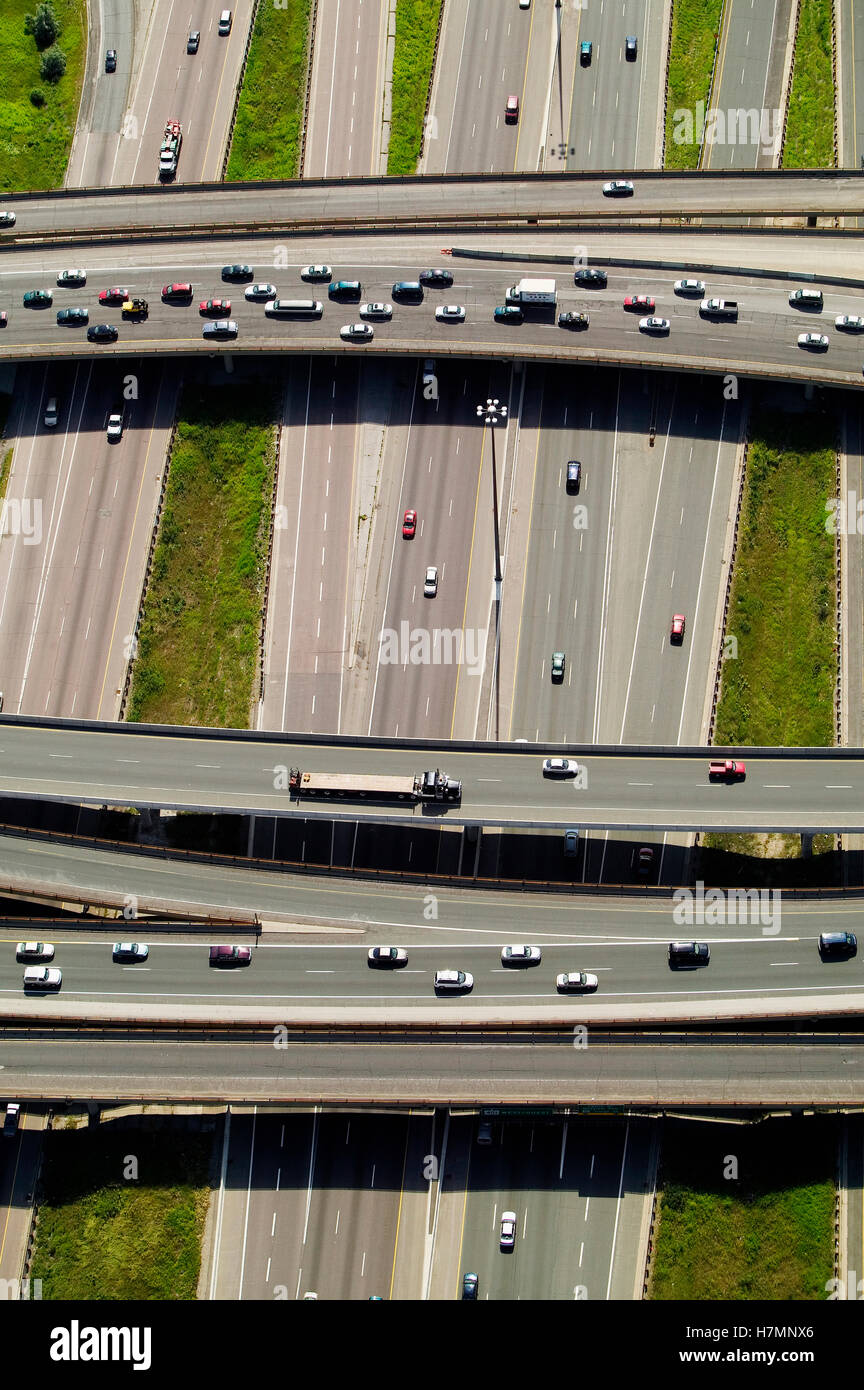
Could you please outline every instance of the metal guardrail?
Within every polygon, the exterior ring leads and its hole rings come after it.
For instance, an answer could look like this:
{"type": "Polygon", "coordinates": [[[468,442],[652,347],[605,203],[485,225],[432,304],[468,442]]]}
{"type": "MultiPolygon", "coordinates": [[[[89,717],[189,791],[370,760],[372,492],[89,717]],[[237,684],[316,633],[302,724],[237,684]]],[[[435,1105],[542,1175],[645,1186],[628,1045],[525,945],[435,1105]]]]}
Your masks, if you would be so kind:
{"type": "Polygon", "coordinates": [[[835,535],[835,651],[836,679],[834,701],[834,712],[835,718],[834,739],[836,746],[843,743],[843,724],[842,715],[844,695],[842,675],[842,659],[844,635],[842,606],[843,592],[842,541],[840,518],[840,507],[842,503],[842,467],[839,447],[835,455],[835,497],[837,501],[835,535]]]}
{"type": "Polygon", "coordinates": [[[747,467],[747,459],[750,443],[745,433],[744,452],[740,474],[732,537],[732,544],[723,605],[723,617],[716,663],[708,732],[708,743],[713,742],[717,711],[721,693],[725,641],[729,614],[734,570],[737,553],[747,467]]]}
{"type": "Polygon", "coordinates": [[[839,89],[837,30],[836,0],[832,0],[831,7],[831,40],[832,62],[833,112],[833,167],[837,168],[839,164],[839,89]]]}
{"type": "MultiPolygon", "coordinates": [[[[709,80],[706,104],[706,116],[712,105],[714,93],[714,85],[720,48],[725,29],[728,6],[728,0],[722,0],[721,9],[718,21],[718,27],[715,37],[715,46],[713,62],[709,80]]],[[[698,162],[698,169],[703,172],[703,161],[705,153],[704,133],[703,129],[698,162]]]]}
{"type": "Polygon", "coordinates": [[[244,82],[249,53],[259,6],[261,0],[253,0],[252,12],[245,43],[243,58],[238,78],[234,88],[234,95],[232,111],[227,133],[222,163],[221,178],[224,179],[230,158],[231,148],[244,82]]]}
{"type": "Polygon", "coordinates": [[[309,30],[307,47],[306,80],[304,96],[303,115],[300,143],[298,174],[302,178],[304,169],[308,129],[313,66],[318,16],[318,0],[313,0],[309,23],[309,30]]]}
{"type": "Polygon", "coordinates": [[[663,105],[662,110],[663,132],[660,161],[661,170],[665,164],[666,154],[669,82],[669,75],[671,60],[672,37],[674,25],[674,16],[675,0],[670,0],[668,27],[666,37],[666,56],[663,86],[663,105]]]}
{"type": "Polygon", "coordinates": [[[427,126],[432,96],[432,91],[438,56],[440,41],[443,25],[446,0],[441,0],[439,12],[439,19],[435,37],[430,74],[427,90],[421,133],[420,147],[418,153],[418,163],[424,152],[427,126]]]}
{"type": "Polygon", "coordinates": [[[265,653],[267,633],[267,619],[269,612],[269,599],[272,570],[273,548],[276,519],[277,499],[283,423],[280,413],[276,426],[275,455],[273,470],[273,480],[270,503],[270,518],[262,600],[262,616],[259,631],[258,654],[258,667],[259,701],[263,700],[265,685],[265,653]]]}
{"type": "MultiPolygon", "coordinates": [[[[782,136],[780,144],[779,167],[782,171],[785,154],[785,148],[789,113],[791,102],[791,96],[794,82],[796,55],[800,21],[801,0],[794,0],[795,8],[795,17],[793,27],[794,37],[793,41],[791,61],[785,98],[782,125],[782,136]]],[[[836,138],[836,119],[835,121],[835,140],[836,138]]]]}

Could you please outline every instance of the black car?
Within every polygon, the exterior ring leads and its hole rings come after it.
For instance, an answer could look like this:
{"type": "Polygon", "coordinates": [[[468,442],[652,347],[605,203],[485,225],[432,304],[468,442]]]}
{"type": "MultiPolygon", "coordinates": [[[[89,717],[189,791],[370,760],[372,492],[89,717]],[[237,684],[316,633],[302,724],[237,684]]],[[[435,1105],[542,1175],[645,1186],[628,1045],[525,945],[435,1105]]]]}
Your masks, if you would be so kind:
{"type": "Polygon", "coordinates": [[[602,287],[607,286],[607,274],[605,270],[585,267],[582,267],[575,270],[574,275],[574,283],[602,287]]]}
{"type": "Polygon", "coordinates": [[[477,1300],[478,1294],[478,1277],[476,1273],[468,1272],[463,1275],[462,1290],[462,1300],[477,1300]]]}
{"type": "Polygon", "coordinates": [[[106,51],[105,62],[105,69],[106,73],[111,73],[116,70],[117,60],[117,54],[115,49],[109,49],[106,51]]]}
{"type": "Polygon", "coordinates": [[[637,56],[637,36],[627,36],[625,39],[625,57],[627,61],[635,61],[637,56]]]}
{"type": "Polygon", "coordinates": [[[448,269],[424,269],[419,273],[418,280],[423,285],[441,287],[450,287],[453,283],[453,275],[448,269]]]}
{"type": "Polygon", "coordinates": [[[670,942],[668,952],[669,968],[692,967],[697,967],[708,964],[710,959],[710,949],[708,944],[691,941],[683,942],[670,942]]]}
{"type": "Polygon", "coordinates": [[[857,955],[857,938],[852,932],[824,932],[819,935],[818,945],[819,953],[822,959],[845,959],[857,955]]]}
{"type": "Polygon", "coordinates": [[[200,31],[190,31],[187,41],[187,54],[196,54],[198,50],[200,39],[200,31]]]}
{"type": "Polygon", "coordinates": [[[253,268],[248,265],[240,264],[222,266],[222,280],[231,281],[239,281],[252,280],[254,276],[253,268]]]}
{"type": "Polygon", "coordinates": [[[109,341],[116,341],[119,335],[117,327],[111,324],[96,324],[88,327],[87,334],[88,340],[92,342],[109,341]]]}
{"type": "Polygon", "coordinates": [[[589,325],[589,317],[586,313],[566,312],[558,315],[558,326],[570,329],[587,329],[589,325]]]}

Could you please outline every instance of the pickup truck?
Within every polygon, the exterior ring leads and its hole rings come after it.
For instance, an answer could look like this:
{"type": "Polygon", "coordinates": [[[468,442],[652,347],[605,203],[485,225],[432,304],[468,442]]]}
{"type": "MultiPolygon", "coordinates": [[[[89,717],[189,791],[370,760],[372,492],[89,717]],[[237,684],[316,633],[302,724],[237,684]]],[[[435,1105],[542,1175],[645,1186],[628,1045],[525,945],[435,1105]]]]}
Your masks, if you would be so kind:
{"type": "Polygon", "coordinates": [[[709,765],[709,780],[744,780],[746,776],[746,767],[743,762],[731,759],[711,761],[709,765]]]}
{"type": "Polygon", "coordinates": [[[707,298],[700,301],[700,314],[704,317],[718,318],[734,320],[738,319],[738,302],[719,298],[707,298]]]}

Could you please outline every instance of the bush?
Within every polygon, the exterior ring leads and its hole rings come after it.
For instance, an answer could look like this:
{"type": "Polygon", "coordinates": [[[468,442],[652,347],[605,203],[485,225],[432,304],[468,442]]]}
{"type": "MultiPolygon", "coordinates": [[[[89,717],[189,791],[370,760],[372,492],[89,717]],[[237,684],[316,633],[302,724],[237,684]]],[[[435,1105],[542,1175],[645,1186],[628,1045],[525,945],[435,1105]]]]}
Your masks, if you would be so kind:
{"type": "Polygon", "coordinates": [[[33,106],[39,108],[43,106],[46,100],[44,92],[40,88],[35,88],[31,90],[29,98],[33,106]]]}
{"type": "Polygon", "coordinates": [[[39,5],[35,14],[26,14],[24,23],[25,33],[34,36],[37,48],[41,51],[49,48],[55,43],[62,29],[62,26],[49,2],[39,5]]]}
{"type": "Polygon", "coordinates": [[[66,54],[55,45],[43,55],[40,71],[40,75],[44,80],[54,84],[66,73],[66,54]]]}

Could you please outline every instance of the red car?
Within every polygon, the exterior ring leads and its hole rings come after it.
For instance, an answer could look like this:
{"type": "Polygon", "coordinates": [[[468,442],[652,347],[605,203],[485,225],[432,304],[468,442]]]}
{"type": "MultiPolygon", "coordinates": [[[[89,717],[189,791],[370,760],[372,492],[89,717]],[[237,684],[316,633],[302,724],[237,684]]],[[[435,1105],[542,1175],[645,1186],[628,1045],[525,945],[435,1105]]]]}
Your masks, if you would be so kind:
{"type": "Polygon", "coordinates": [[[199,307],[200,314],[205,315],[214,315],[218,317],[230,315],[231,303],[230,299],[215,298],[200,302],[199,307]]]}
{"type": "Polygon", "coordinates": [[[518,122],[519,110],[519,98],[515,95],[509,95],[506,101],[505,110],[505,123],[514,123],[518,122]]]}
{"type": "Polygon", "coordinates": [[[624,302],[624,308],[627,310],[643,312],[653,312],[655,305],[655,301],[652,297],[645,295],[635,295],[625,297],[624,302]]]}
{"type": "Polygon", "coordinates": [[[209,966],[228,967],[240,965],[249,965],[251,961],[251,948],[233,945],[219,945],[209,947],[209,966]]]}
{"type": "Polygon", "coordinates": [[[113,287],[100,292],[98,296],[100,304],[121,304],[130,297],[128,288],[113,287]]]}
{"type": "Polygon", "coordinates": [[[743,780],[746,776],[746,767],[744,763],[736,760],[727,759],[714,761],[709,764],[709,780],[743,780]]]}
{"type": "Polygon", "coordinates": [[[414,538],[416,532],[417,518],[416,510],[406,510],[403,519],[402,532],[403,538],[414,538]]]}
{"type": "Polygon", "coordinates": [[[190,283],[177,282],[163,287],[162,292],[162,298],[166,300],[177,299],[192,299],[193,289],[190,283]]]}
{"type": "Polygon", "coordinates": [[[679,644],[683,641],[686,623],[684,615],[678,614],[673,616],[671,626],[670,637],[670,641],[679,644]]]}

